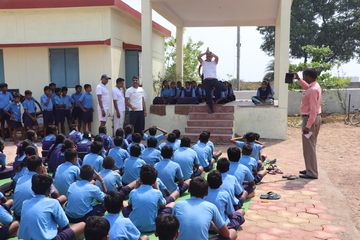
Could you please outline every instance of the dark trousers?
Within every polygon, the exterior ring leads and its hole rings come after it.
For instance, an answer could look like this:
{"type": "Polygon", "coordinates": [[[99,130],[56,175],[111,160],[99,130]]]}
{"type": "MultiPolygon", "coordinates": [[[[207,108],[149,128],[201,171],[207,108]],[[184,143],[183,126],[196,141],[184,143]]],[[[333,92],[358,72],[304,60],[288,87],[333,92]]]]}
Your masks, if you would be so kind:
{"type": "Polygon", "coordinates": [[[210,109],[210,111],[214,111],[213,109],[212,92],[214,88],[220,91],[225,91],[227,90],[226,86],[218,81],[218,79],[205,79],[203,82],[204,87],[206,94],[206,101],[210,109]]]}
{"type": "Polygon", "coordinates": [[[142,136],[142,132],[144,129],[144,111],[130,111],[129,114],[129,124],[132,124],[134,127],[134,133],[140,133],[142,136]]]}

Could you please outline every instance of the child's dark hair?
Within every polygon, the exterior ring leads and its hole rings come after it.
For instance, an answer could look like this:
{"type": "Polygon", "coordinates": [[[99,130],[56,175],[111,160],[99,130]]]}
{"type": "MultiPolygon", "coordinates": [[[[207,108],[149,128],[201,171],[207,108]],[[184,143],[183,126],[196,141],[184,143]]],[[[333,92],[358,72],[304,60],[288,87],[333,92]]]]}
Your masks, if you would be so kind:
{"type": "Polygon", "coordinates": [[[91,87],[91,85],[89,84],[85,84],[84,87],[85,90],[91,87]]]}
{"type": "Polygon", "coordinates": [[[52,146],[49,150],[48,157],[49,158],[51,154],[55,149],[58,144],[64,143],[65,139],[66,139],[65,135],[61,134],[58,134],[56,137],[55,143],[52,146]]]}
{"type": "Polygon", "coordinates": [[[151,148],[155,148],[156,147],[158,142],[156,138],[154,137],[150,137],[149,139],[148,137],[147,144],[148,148],[153,147],[151,148]]]}
{"type": "Polygon", "coordinates": [[[132,141],[135,143],[140,143],[142,138],[141,134],[139,133],[133,133],[132,136],[132,141]]]}
{"type": "Polygon", "coordinates": [[[206,130],[202,131],[206,133],[207,133],[210,139],[211,134],[210,131],[206,130]]]}
{"type": "Polygon", "coordinates": [[[107,236],[110,229],[110,224],[108,220],[102,217],[98,216],[91,216],[87,218],[86,223],[84,230],[84,235],[86,240],[101,240],[107,236]]]}
{"type": "Polygon", "coordinates": [[[186,137],[183,137],[181,140],[180,147],[188,147],[189,149],[191,141],[190,138],[186,137]]]}
{"type": "Polygon", "coordinates": [[[167,141],[171,143],[174,143],[176,141],[176,137],[175,133],[170,133],[167,138],[167,141]]]}
{"type": "MultiPolygon", "coordinates": [[[[3,152],[5,145],[4,141],[0,139],[0,152],[3,152]]],[[[22,155],[22,154],[21,153],[21,155],[22,155]]]]}
{"type": "Polygon", "coordinates": [[[77,158],[78,154],[76,150],[71,148],[67,149],[66,149],[64,153],[64,154],[66,161],[70,162],[73,161],[74,158],[77,158]]]}
{"type": "Polygon", "coordinates": [[[128,124],[125,128],[124,131],[125,129],[125,134],[128,135],[128,134],[132,134],[134,130],[134,126],[132,124],[128,124]]]}
{"type": "Polygon", "coordinates": [[[55,88],[55,93],[61,92],[62,91],[61,88],[55,88]]]}
{"type": "Polygon", "coordinates": [[[84,180],[88,180],[88,181],[92,180],[92,179],[94,175],[94,170],[93,166],[87,164],[82,166],[81,165],[80,172],[80,178],[82,178],[84,180]]]}
{"type": "MultiPolygon", "coordinates": [[[[168,80],[163,80],[162,83],[162,88],[165,88],[164,85],[165,82],[168,82],[168,80]]],[[[171,88],[169,86],[169,84],[167,88],[171,88]]]]}
{"type": "Polygon", "coordinates": [[[120,147],[121,147],[121,146],[123,143],[123,138],[121,137],[116,137],[114,140],[114,145],[120,147]]]}
{"type": "Polygon", "coordinates": [[[146,185],[150,185],[154,184],[156,180],[158,175],[158,171],[152,166],[149,164],[145,164],[141,167],[140,174],[140,178],[142,183],[146,185]]]}
{"type": "Polygon", "coordinates": [[[23,93],[26,95],[32,94],[32,91],[28,90],[27,90],[23,93]]]}
{"type": "Polygon", "coordinates": [[[253,151],[252,145],[250,143],[246,143],[242,148],[242,154],[245,155],[251,155],[252,153],[252,149],[253,151]]]}
{"type": "Polygon", "coordinates": [[[106,126],[100,126],[99,129],[99,134],[102,133],[106,134],[107,130],[106,126]]]}
{"type": "Polygon", "coordinates": [[[38,151],[37,147],[34,146],[29,144],[25,149],[24,152],[26,155],[24,159],[20,162],[20,164],[16,167],[15,172],[19,172],[21,171],[23,167],[27,166],[27,160],[30,156],[35,155],[36,155],[38,151]]]}
{"type": "Polygon", "coordinates": [[[68,89],[66,86],[65,87],[64,85],[61,89],[61,91],[66,91],[67,93],[68,89]]]}
{"type": "Polygon", "coordinates": [[[106,169],[113,169],[115,164],[114,158],[111,156],[106,156],[103,161],[103,167],[106,169]]]}
{"type": "MultiPolygon", "coordinates": [[[[26,147],[32,144],[30,140],[25,140],[21,142],[19,147],[17,149],[17,153],[16,153],[18,157],[21,157],[25,152],[26,147]]],[[[4,142],[3,141],[3,146],[2,150],[0,146],[0,151],[2,151],[4,147],[4,142]]],[[[1,147],[1,143],[0,141],[0,145],[1,147]]]]}
{"type": "Polygon", "coordinates": [[[21,98],[21,95],[20,94],[16,92],[17,93],[13,93],[13,98],[21,98]]]}
{"type": "Polygon", "coordinates": [[[140,148],[139,144],[135,144],[131,146],[130,149],[130,155],[135,157],[139,157],[141,153],[141,146],[140,148]]]}
{"type": "Polygon", "coordinates": [[[175,216],[171,214],[160,214],[155,218],[156,232],[157,237],[158,235],[159,240],[171,240],[175,237],[180,225],[179,221],[176,216],[175,216]]]}
{"type": "Polygon", "coordinates": [[[121,210],[123,206],[123,195],[118,191],[109,191],[105,197],[104,200],[104,205],[108,213],[118,214],[121,210]]]}
{"type": "Polygon", "coordinates": [[[46,174],[36,174],[32,176],[31,184],[32,182],[32,187],[31,187],[33,191],[36,195],[44,195],[46,192],[51,186],[53,182],[53,181],[52,177],[46,174]]]}
{"type": "Polygon", "coordinates": [[[245,138],[247,142],[254,142],[255,138],[255,136],[253,132],[249,132],[245,134],[245,138]]]}
{"type": "Polygon", "coordinates": [[[224,173],[228,171],[229,171],[230,167],[230,161],[226,158],[222,158],[217,161],[217,166],[216,168],[219,172],[224,173]]]}
{"type": "Polygon", "coordinates": [[[90,131],[85,131],[83,134],[83,139],[87,139],[91,141],[92,140],[91,133],[90,131]]]}
{"type": "Polygon", "coordinates": [[[238,162],[241,156],[241,149],[237,147],[230,147],[229,149],[228,147],[227,153],[228,157],[231,162],[238,162]]]}
{"type": "Polygon", "coordinates": [[[118,128],[115,133],[115,137],[123,137],[124,135],[124,129],[120,128],[118,128]]]}
{"type": "Polygon", "coordinates": [[[56,87],[56,83],[51,83],[48,85],[50,88],[54,86],[56,87]]]}
{"type": "Polygon", "coordinates": [[[91,153],[98,154],[101,152],[103,145],[102,143],[98,141],[94,141],[90,146],[91,153]]]}
{"type": "Polygon", "coordinates": [[[46,86],[42,89],[45,91],[52,89],[48,86],[46,86]]]}
{"type": "Polygon", "coordinates": [[[71,124],[69,127],[70,132],[71,131],[76,130],[77,126],[76,124],[71,124]]]}
{"type": "Polygon", "coordinates": [[[207,143],[209,138],[209,136],[206,132],[202,132],[199,137],[200,142],[205,143],[207,143]]]}
{"type": "Polygon", "coordinates": [[[34,138],[36,134],[37,133],[33,130],[27,130],[26,133],[26,139],[27,139],[31,141],[37,140],[35,139],[34,138]]]}
{"type": "Polygon", "coordinates": [[[180,130],[176,129],[175,129],[171,132],[175,134],[177,139],[180,138],[181,133],[180,130]]]}
{"type": "Polygon", "coordinates": [[[190,181],[189,189],[190,195],[195,197],[202,198],[207,195],[208,191],[208,184],[206,180],[202,177],[199,176],[194,178],[190,181]]]}
{"type": "Polygon", "coordinates": [[[172,157],[173,153],[173,148],[169,145],[164,145],[161,150],[161,155],[163,158],[167,158],[168,159],[172,157]]]}
{"type": "Polygon", "coordinates": [[[50,125],[47,127],[47,131],[48,135],[53,134],[57,131],[57,126],[55,125],[50,125]]]}
{"type": "Polygon", "coordinates": [[[207,181],[211,189],[218,189],[222,184],[222,177],[220,171],[216,170],[214,170],[210,172],[207,177],[207,181]]]}
{"type": "Polygon", "coordinates": [[[82,88],[82,86],[81,85],[77,85],[76,84],[75,89],[82,88]]]}
{"type": "Polygon", "coordinates": [[[73,140],[68,138],[67,137],[64,141],[62,147],[61,145],[61,150],[59,151],[64,152],[65,152],[65,150],[75,147],[73,146],[75,145],[73,140]]]}
{"type": "Polygon", "coordinates": [[[0,83],[0,89],[5,88],[3,87],[8,87],[8,84],[6,83],[0,83]]]}
{"type": "Polygon", "coordinates": [[[267,95],[272,94],[271,89],[271,87],[269,81],[265,80],[263,80],[262,83],[263,84],[267,85],[266,86],[266,96],[269,96],[267,95]]]}
{"type": "Polygon", "coordinates": [[[260,138],[260,134],[256,133],[254,133],[255,140],[259,140],[260,138]]]}
{"type": "Polygon", "coordinates": [[[150,127],[148,131],[149,131],[149,134],[154,136],[155,134],[156,136],[157,128],[155,127],[150,127]]]}
{"type": "Polygon", "coordinates": [[[35,172],[37,168],[38,167],[42,165],[42,160],[39,156],[35,155],[33,155],[27,158],[27,166],[29,171],[31,171],[35,172]]]}
{"type": "Polygon", "coordinates": [[[104,140],[102,136],[101,135],[97,135],[94,137],[94,141],[97,141],[102,143],[103,145],[104,140]]]}

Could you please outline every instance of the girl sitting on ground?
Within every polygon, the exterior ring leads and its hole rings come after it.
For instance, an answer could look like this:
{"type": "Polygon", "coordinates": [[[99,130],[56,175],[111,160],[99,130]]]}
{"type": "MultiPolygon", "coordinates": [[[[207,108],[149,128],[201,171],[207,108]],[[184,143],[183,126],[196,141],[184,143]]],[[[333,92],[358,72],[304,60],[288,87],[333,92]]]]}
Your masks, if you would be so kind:
{"type": "Polygon", "coordinates": [[[166,80],[164,80],[162,84],[162,88],[160,93],[160,97],[155,97],[153,101],[153,104],[172,104],[175,99],[174,98],[173,92],[169,85],[168,81],[166,80]]]}
{"type": "Polygon", "coordinates": [[[264,80],[261,85],[261,87],[259,87],[257,91],[257,95],[252,97],[251,100],[252,98],[253,103],[258,104],[262,104],[266,103],[269,104],[273,103],[274,99],[273,96],[275,93],[273,89],[270,85],[270,83],[266,80],[264,80]]]}

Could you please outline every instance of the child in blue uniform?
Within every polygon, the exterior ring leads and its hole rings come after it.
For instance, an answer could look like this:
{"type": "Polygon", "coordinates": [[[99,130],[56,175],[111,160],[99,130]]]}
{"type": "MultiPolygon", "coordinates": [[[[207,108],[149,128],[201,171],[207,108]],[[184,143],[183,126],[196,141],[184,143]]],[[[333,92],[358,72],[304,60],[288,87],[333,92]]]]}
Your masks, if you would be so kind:
{"type": "Polygon", "coordinates": [[[69,127],[72,123],[71,118],[71,110],[73,107],[74,102],[75,104],[75,100],[73,99],[68,95],[67,96],[68,88],[66,87],[62,87],[61,92],[62,90],[62,96],[64,104],[65,104],[64,115],[67,120],[68,125],[69,127]]]}
{"type": "Polygon", "coordinates": [[[76,85],[75,88],[75,93],[72,94],[71,97],[74,101],[74,103],[71,115],[71,120],[73,124],[76,124],[76,120],[78,121],[78,125],[77,123],[78,129],[81,129],[82,123],[82,111],[78,103],[79,100],[82,95],[82,86],[80,85],[76,85]]]}
{"type": "MultiPolygon", "coordinates": [[[[115,138],[122,138],[123,140],[122,148],[125,150],[127,150],[129,145],[128,141],[125,139],[124,134],[124,129],[120,128],[118,128],[115,132],[115,138]]],[[[114,140],[113,141],[111,145],[112,148],[115,147],[114,140]]]]}
{"type": "Polygon", "coordinates": [[[85,131],[83,135],[82,136],[83,139],[79,142],[78,142],[77,146],[78,156],[80,159],[83,159],[85,155],[91,152],[90,145],[91,147],[92,142],[91,133],[89,131],[85,131]]]}
{"type": "Polygon", "coordinates": [[[5,121],[6,121],[10,135],[12,131],[11,129],[10,120],[10,119],[8,115],[4,112],[4,108],[12,101],[13,101],[13,97],[11,93],[6,91],[8,90],[8,85],[5,83],[0,83],[0,117],[1,131],[1,135],[4,140],[5,140],[5,121]]]}
{"type": "Polygon", "coordinates": [[[36,107],[35,102],[32,97],[32,93],[30,90],[26,90],[25,93],[25,99],[22,103],[23,108],[24,110],[23,119],[24,127],[28,129],[28,130],[33,129],[34,126],[35,128],[35,132],[38,133],[39,129],[39,125],[36,118],[36,107]]]}
{"type": "Polygon", "coordinates": [[[257,143],[255,139],[256,134],[253,132],[247,132],[244,136],[236,138],[230,139],[230,142],[234,144],[238,147],[241,148],[247,143],[251,144],[252,148],[252,152],[251,155],[258,163],[258,169],[259,169],[263,166],[262,161],[262,155],[261,153],[263,146],[257,143]]]}
{"type": "Polygon", "coordinates": [[[60,123],[61,129],[61,133],[64,134],[65,134],[65,125],[64,127],[65,119],[65,110],[66,108],[65,99],[62,95],[62,91],[61,88],[56,88],[55,91],[54,104],[55,102],[55,125],[59,127],[59,123],[60,123]]]}
{"type": "Polygon", "coordinates": [[[173,91],[172,90],[169,86],[169,84],[167,80],[163,80],[162,84],[162,88],[160,92],[160,97],[155,97],[153,101],[153,104],[169,104],[173,103],[175,95],[173,95],[173,91]]]}
{"type": "Polygon", "coordinates": [[[258,164],[260,163],[258,162],[252,157],[251,158],[252,150],[252,145],[249,143],[247,143],[243,146],[242,151],[242,155],[239,162],[249,168],[249,170],[253,173],[254,177],[254,180],[255,184],[259,183],[267,173],[267,171],[266,170],[259,172],[259,167],[263,166],[258,164]]]}
{"type": "Polygon", "coordinates": [[[25,139],[25,134],[24,129],[21,122],[21,108],[20,99],[21,95],[19,93],[15,93],[13,102],[9,104],[4,108],[4,112],[10,117],[10,124],[13,132],[14,144],[17,144],[17,134],[16,136],[17,130],[20,130],[22,135],[22,139],[25,139]]]}
{"type": "Polygon", "coordinates": [[[21,215],[23,216],[19,230],[19,239],[60,239],[69,240],[74,238],[82,233],[84,228],[85,224],[81,223],[70,226],[67,218],[59,202],[55,199],[48,198],[53,181],[50,176],[43,174],[37,174],[32,177],[31,189],[35,194],[33,198],[24,201],[21,215]]]}
{"type": "Polygon", "coordinates": [[[199,103],[197,98],[196,95],[195,91],[192,87],[191,89],[191,82],[186,82],[185,84],[185,88],[183,89],[179,98],[177,99],[177,103],[180,104],[197,104],[199,103]]]}
{"type": "Polygon", "coordinates": [[[175,240],[178,238],[179,232],[178,230],[180,225],[179,221],[176,216],[175,216],[171,214],[161,214],[156,217],[155,220],[156,229],[155,230],[155,236],[159,238],[161,240],[175,240]]]}
{"type": "Polygon", "coordinates": [[[83,138],[82,134],[80,133],[76,124],[71,124],[69,128],[70,128],[70,132],[68,136],[66,137],[74,141],[75,144],[77,145],[83,138]]]}
{"type": "Polygon", "coordinates": [[[47,128],[48,126],[53,124],[53,116],[54,118],[53,112],[53,108],[52,95],[51,90],[49,86],[45,86],[44,89],[44,94],[41,96],[40,101],[41,107],[43,110],[43,126],[44,136],[47,136],[47,128]]]}
{"type": "Polygon", "coordinates": [[[121,175],[122,173],[123,175],[123,167],[125,159],[129,158],[130,156],[128,152],[122,148],[123,142],[123,138],[119,137],[120,138],[115,138],[113,141],[115,145],[116,146],[109,150],[108,155],[113,157],[115,161],[115,170],[119,170],[121,175]]]}
{"type": "Polygon", "coordinates": [[[48,156],[46,160],[48,161],[48,167],[50,172],[55,172],[57,165],[56,166],[57,158],[61,150],[61,148],[66,138],[65,137],[63,134],[58,134],[56,137],[55,143],[50,147],[48,156]]]}
{"type": "Polygon", "coordinates": [[[214,89],[212,93],[212,97],[214,104],[224,104],[229,102],[227,98],[226,97],[226,91],[221,91],[218,89],[214,89]]]}
{"type": "Polygon", "coordinates": [[[258,104],[262,104],[266,103],[268,104],[273,103],[274,99],[273,96],[275,93],[273,89],[270,85],[270,83],[266,80],[265,80],[261,83],[261,87],[259,87],[257,91],[257,95],[252,97],[251,100],[252,98],[253,103],[258,104]]]}
{"type": "Polygon", "coordinates": [[[107,189],[105,183],[99,173],[97,173],[91,165],[83,165],[80,170],[80,178],[83,180],[72,183],[69,188],[67,194],[68,201],[67,206],[65,212],[68,218],[71,223],[84,222],[89,216],[102,215],[105,211],[102,204],[98,204],[94,206],[92,204],[93,201],[96,200],[101,203],[105,200],[104,199],[107,189]],[[103,192],[96,186],[90,183],[94,178],[95,173],[95,179],[101,182],[103,192]]]}
{"type": "Polygon", "coordinates": [[[198,144],[193,145],[192,149],[196,151],[199,161],[200,165],[200,169],[203,171],[208,172],[212,169],[215,161],[215,159],[213,159],[211,147],[207,146],[208,138],[209,140],[209,135],[205,132],[204,132],[200,134],[199,138],[200,142],[196,143],[198,144]]]}
{"type": "Polygon", "coordinates": [[[98,142],[99,141],[94,141],[91,145],[90,147],[91,151],[92,152],[84,156],[83,162],[83,166],[87,164],[92,166],[96,172],[100,172],[102,170],[103,158],[100,154],[101,154],[102,148],[102,143],[98,142]]]}
{"type": "Polygon", "coordinates": [[[0,162],[1,170],[4,170],[6,167],[6,156],[3,151],[5,147],[4,141],[2,140],[0,140],[0,162]]]}
{"type": "Polygon", "coordinates": [[[178,149],[178,145],[176,143],[176,134],[174,133],[170,133],[169,135],[168,133],[167,141],[162,143],[158,146],[158,149],[162,149],[163,146],[167,145],[171,146],[174,152],[178,149]]]}
{"type": "Polygon", "coordinates": [[[123,184],[126,185],[140,178],[140,170],[143,165],[147,163],[143,160],[138,157],[141,155],[141,147],[137,144],[134,145],[130,147],[130,157],[125,160],[124,165],[124,173],[122,177],[123,184]]]}
{"type": "Polygon", "coordinates": [[[110,224],[108,220],[102,217],[98,216],[90,216],[86,221],[86,226],[85,224],[84,232],[85,240],[108,240],[110,227],[110,224]]]}
{"type": "Polygon", "coordinates": [[[103,143],[104,148],[107,152],[110,148],[112,140],[110,136],[108,135],[107,134],[107,127],[105,126],[100,126],[99,129],[99,135],[102,136],[104,141],[103,142],[103,143]]]}
{"type": "Polygon", "coordinates": [[[129,145],[132,141],[132,135],[134,132],[134,126],[131,124],[127,124],[129,125],[126,125],[124,130],[125,132],[125,139],[128,141],[129,145]]]}
{"type": "Polygon", "coordinates": [[[158,141],[157,140],[155,137],[151,137],[147,139],[147,143],[148,147],[143,151],[140,157],[142,159],[148,164],[152,165],[153,167],[158,161],[159,163],[162,159],[161,152],[157,149],[156,149],[158,141]]]}
{"type": "Polygon", "coordinates": [[[45,158],[48,156],[50,147],[55,143],[56,139],[56,135],[58,135],[58,129],[55,125],[51,125],[47,127],[47,131],[48,135],[43,138],[42,141],[42,157],[45,158]]]}
{"type": "Polygon", "coordinates": [[[141,149],[141,153],[142,152],[145,150],[145,146],[141,143],[142,137],[140,133],[133,133],[132,136],[132,141],[129,145],[127,150],[129,151],[127,152],[130,152],[130,148],[134,145],[139,145],[141,149]]]}
{"type": "Polygon", "coordinates": [[[10,208],[13,204],[13,200],[12,199],[8,200],[4,196],[2,192],[0,192],[0,198],[2,202],[0,208],[0,223],[3,225],[0,229],[0,239],[6,239],[14,237],[18,236],[17,235],[17,231],[19,226],[19,222],[17,221],[13,221],[13,217],[11,214],[10,208]]]}
{"type": "Polygon", "coordinates": [[[234,94],[234,90],[232,88],[232,84],[226,81],[225,80],[225,85],[227,88],[226,94],[226,98],[231,102],[231,101],[235,101],[236,99],[235,95],[234,94]]]}
{"type": "Polygon", "coordinates": [[[86,130],[86,126],[88,126],[88,129],[90,133],[91,131],[91,124],[93,120],[93,108],[92,101],[93,101],[91,92],[92,90],[91,85],[89,84],[85,84],[84,86],[85,92],[86,93],[82,94],[78,101],[78,103],[82,111],[82,115],[83,129],[84,133],[86,130]]]}
{"type": "Polygon", "coordinates": [[[170,88],[172,96],[174,96],[174,99],[173,104],[176,104],[177,102],[177,98],[180,96],[181,92],[176,86],[176,84],[173,80],[170,85],[170,88]]]}
{"type": "Polygon", "coordinates": [[[143,131],[143,137],[146,142],[150,137],[154,137],[156,138],[158,143],[160,143],[164,138],[167,133],[168,132],[160,128],[157,127],[157,126],[153,126],[148,128],[144,130],[143,131]],[[157,130],[161,131],[162,133],[163,134],[156,135],[157,130]],[[147,131],[149,131],[149,135],[146,134],[147,131]]]}

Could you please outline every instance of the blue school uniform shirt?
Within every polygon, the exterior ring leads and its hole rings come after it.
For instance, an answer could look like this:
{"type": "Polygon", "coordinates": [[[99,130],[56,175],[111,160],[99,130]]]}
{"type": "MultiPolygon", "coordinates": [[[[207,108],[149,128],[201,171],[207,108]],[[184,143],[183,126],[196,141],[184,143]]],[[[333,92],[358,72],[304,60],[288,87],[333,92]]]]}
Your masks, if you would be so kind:
{"type": "Polygon", "coordinates": [[[124,165],[124,173],[122,177],[122,181],[127,184],[128,184],[140,178],[140,173],[141,167],[147,162],[137,157],[131,156],[125,160],[124,165]]]}
{"type": "Polygon", "coordinates": [[[220,188],[216,189],[213,189],[209,188],[208,191],[208,195],[204,197],[204,200],[212,203],[216,206],[219,211],[220,214],[226,225],[230,225],[230,220],[227,215],[233,214],[235,212],[232,202],[230,195],[227,191],[221,190],[220,188]]]}
{"type": "MultiPolygon", "coordinates": [[[[109,191],[117,191],[116,185],[117,186],[121,187],[122,186],[121,177],[118,173],[110,169],[102,169],[99,174],[103,179],[105,183],[108,192],[109,191]]],[[[99,190],[103,190],[102,187],[101,183],[98,181],[96,181],[96,186],[97,186],[101,189],[99,190]]]]}
{"type": "Polygon", "coordinates": [[[34,198],[24,201],[23,206],[21,222],[18,235],[19,239],[31,239],[44,240],[53,239],[57,236],[58,230],[58,225],[61,229],[65,227],[70,223],[64,212],[58,200],[45,197],[44,195],[36,195],[34,198]]]}
{"type": "Polygon", "coordinates": [[[80,175],[80,169],[78,166],[74,165],[70,162],[67,161],[57,167],[54,180],[54,185],[58,191],[60,195],[66,195],[67,192],[70,185],[78,180],[81,180],[80,175]]]}
{"type": "Polygon", "coordinates": [[[140,156],[140,158],[144,160],[147,164],[149,164],[153,166],[158,162],[159,162],[163,159],[161,155],[161,152],[155,148],[150,147],[145,149],[140,156]]]}
{"type": "Polygon", "coordinates": [[[239,183],[240,183],[242,186],[244,181],[250,182],[254,181],[254,177],[251,171],[244,165],[238,162],[230,162],[230,168],[228,172],[227,173],[232,175],[235,176],[239,183]]]}
{"type": "MultiPolygon", "coordinates": [[[[209,141],[205,144],[210,147],[213,152],[214,150],[214,145],[212,141],[209,141]]],[[[199,141],[198,139],[197,144],[201,142],[199,141]]]]}
{"type": "Polygon", "coordinates": [[[175,141],[175,145],[173,145],[177,148],[175,149],[179,149],[181,144],[181,140],[177,139],[175,141]]]}
{"type": "Polygon", "coordinates": [[[6,106],[5,109],[5,110],[14,115],[15,118],[14,119],[10,117],[10,120],[13,121],[20,122],[21,120],[21,106],[20,102],[18,103],[12,102],[6,106]]]}
{"type": "Polygon", "coordinates": [[[20,171],[15,173],[14,177],[12,179],[16,184],[20,178],[28,173],[29,171],[27,167],[28,166],[24,166],[20,171]]]}
{"type": "Polygon", "coordinates": [[[161,143],[159,142],[165,138],[165,134],[155,135],[157,136],[153,135],[150,135],[144,134],[143,137],[147,144],[148,139],[151,137],[153,137],[157,139],[157,146],[161,143]]]}
{"type": "Polygon", "coordinates": [[[170,88],[171,92],[171,96],[175,97],[177,94],[180,94],[180,90],[177,88],[170,88]]]}
{"type": "Polygon", "coordinates": [[[177,179],[181,179],[183,178],[183,174],[182,172],[179,164],[170,160],[171,159],[164,158],[162,161],[155,164],[155,169],[158,170],[158,176],[162,181],[171,193],[175,191],[179,191],[179,187],[175,181],[175,177],[177,179]]]}
{"type": "Polygon", "coordinates": [[[196,97],[196,95],[194,89],[192,88],[186,89],[188,88],[184,88],[181,93],[181,94],[180,98],[189,97],[196,97]]]}
{"type": "Polygon", "coordinates": [[[161,150],[163,146],[168,145],[172,147],[174,153],[178,148],[176,144],[176,140],[174,143],[172,143],[168,141],[165,142],[161,143],[158,147],[159,150],[161,150]]]}
{"type": "Polygon", "coordinates": [[[155,230],[155,224],[154,220],[158,214],[158,209],[159,205],[162,205],[166,203],[166,201],[163,197],[162,193],[159,190],[155,189],[150,185],[142,185],[137,189],[135,189],[130,192],[129,203],[132,204],[132,211],[129,216],[129,218],[137,228],[140,232],[150,232],[155,230]]]}
{"type": "Polygon", "coordinates": [[[263,99],[267,99],[265,98],[272,97],[270,96],[275,94],[275,93],[272,87],[270,85],[270,89],[271,93],[267,94],[266,93],[266,88],[259,87],[257,91],[257,97],[261,97],[263,99]]]}
{"type": "Polygon", "coordinates": [[[80,101],[82,105],[83,108],[89,109],[93,108],[92,101],[92,95],[93,94],[85,92],[87,93],[82,94],[78,101],[80,101]]]}
{"type": "MultiPolygon", "coordinates": [[[[256,161],[261,159],[259,159],[259,154],[260,154],[262,149],[262,145],[258,144],[254,142],[248,142],[252,145],[253,151],[252,149],[252,154],[250,156],[254,158],[256,161]]],[[[237,141],[236,142],[236,146],[242,149],[242,148],[246,143],[247,142],[237,141]]]]}
{"type": "MultiPolygon", "coordinates": [[[[45,94],[43,94],[40,98],[40,104],[42,108],[42,109],[47,110],[52,110],[53,108],[53,102],[51,99],[46,107],[45,103],[47,102],[48,96],[45,94]]],[[[54,95],[53,96],[54,98],[54,95]]]]}
{"type": "Polygon", "coordinates": [[[240,195],[244,189],[242,187],[235,176],[231,175],[227,173],[221,173],[223,183],[220,187],[221,190],[224,190],[228,192],[229,193],[232,200],[232,204],[235,205],[237,205],[239,201],[236,197],[235,195],[240,195]]]}
{"type": "Polygon", "coordinates": [[[34,100],[30,99],[31,100],[25,99],[22,103],[23,109],[28,111],[28,113],[35,113],[36,111],[36,106],[34,100]]]}
{"type": "Polygon", "coordinates": [[[73,102],[74,104],[75,100],[73,98],[68,95],[64,95],[66,96],[62,96],[64,104],[66,105],[66,109],[69,109],[71,106],[73,102]]]}
{"type": "Polygon", "coordinates": [[[74,130],[73,130],[68,134],[67,138],[69,138],[73,139],[75,144],[78,142],[83,140],[83,136],[82,136],[81,132],[74,130]]]}
{"type": "Polygon", "coordinates": [[[205,167],[209,166],[209,161],[211,161],[212,157],[212,152],[211,148],[204,143],[200,142],[197,144],[193,145],[192,149],[196,151],[199,160],[200,166],[205,167]]]}
{"type": "Polygon", "coordinates": [[[54,144],[56,140],[56,136],[54,134],[50,134],[48,135],[42,139],[42,150],[49,150],[49,148],[52,147],[50,146],[54,144]]]}
{"type": "Polygon", "coordinates": [[[178,218],[181,223],[179,229],[180,233],[177,239],[180,240],[187,240],[191,239],[202,240],[208,240],[208,229],[209,231],[211,221],[213,221],[217,228],[221,228],[225,223],[221,216],[217,207],[213,204],[200,198],[190,197],[189,199],[181,200],[176,203],[171,213],[178,218]]]}
{"type": "Polygon", "coordinates": [[[93,166],[94,170],[98,172],[100,172],[103,168],[102,169],[103,159],[105,159],[101,156],[97,154],[91,153],[90,153],[86,155],[85,154],[82,165],[89,165],[93,166]]]}
{"type": "Polygon", "coordinates": [[[0,152],[0,165],[2,166],[6,166],[6,155],[4,153],[0,152]]]}
{"type": "Polygon", "coordinates": [[[78,102],[80,98],[82,95],[82,93],[78,93],[77,95],[77,93],[73,93],[71,96],[71,97],[74,101],[74,106],[78,107],[79,106],[78,102]]]}
{"type": "Polygon", "coordinates": [[[172,93],[172,92],[171,88],[162,88],[161,92],[160,93],[160,97],[164,97],[169,98],[167,97],[173,96],[172,93]]]}
{"type": "MultiPolygon", "coordinates": [[[[55,105],[67,105],[65,103],[65,98],[63,97],[61,96],[63,95],[57,96],[57,94],[54,98],[55,105]]],[[[56,109],[64,109],[67,107],[59,107],[57,106],[56,109]]]]}
{"type": "Polygon", "coordinates": [[[197,154],[193,149],[186,147],[180,147],[179,149],[175,151],[173,158],[173,161],[179,164],[183,174],[185,180],[189,179],[193,173],[193,166],[198,164],[199,165],[200,164],[198,159],[197,154]]]}
{"type": "Polygon", "coordinates": [[[145,149],[145,146],[143,144],[139,143],[131,142],[128,146],[127,150],[130,154],[130,150],[131,146],[136,145],[134,144],[138,144],[140,146],[141,150],[142,153],[145,149]]]}
{"type": "Polygon", "coordinates": [[[92,204],[93,200],[97,200],[99,202],[103,202],[105,195],[98,187],[92,184],[86,180],[82,180],[72,183],[70,186],[67,193],[68,202],[65,211],[66,215],[72,218],[80,218],[88,213],[93,210],[92,204]]]}
{"type": "Polygon", "coordinates": [[[221,98],[225,98],[225,91],[219,91],[216,90],[212,91],[212,98],[220,99],[221,98]]]}
{"type": "MultiPolygon", "coordinates": [[[[0,206],[0,222],[5,225],[9,225],[13,220],[13,216],[2,206],[0,206]]],[[[3,193],[1,191],[0,194],[0,199],[4,197],[3,193]]]]}
{"type": "Polygon", "coordinates": [[[108,220],[110,224],[109,239],[110,240],[138,240],[140,237],[140,232],[131,221],[131,220],[122,216],[118,214],[110,213],[109,213],[103,217],[108,220]]]}
{"type": "Polygon", "coordinates": [[[5,93],[1,91],[0,92],[0,109],[3,109],[11,102],[9,101],[13,101],[13,97],[11,93],[9,92],[5,92],[5,93]]]}
{"type": "Polygon", "coordinates": [[[108,156],[112,156],[114,158],[116,167],[114,168],[117,169],[122,169],[124,164],[125,159],[129,158],[130,157],[129,153],[125,150],[118,146],[115,147],[109,150],[108,155],[108,156]]]}
{"type": "Polygon", "coordinates": [[[109,136],[103,133],[98,134],[102,137],[103,137],[104,141],[103,143],[104,145],[105,150],[106,150],[110,149],[112,141],[112,138],[109,136]]]}
{"type": "Polygon", "coordinates": [[[250,171],[252,172],[252,171],[257,169],[257,161],[252,157],[248,155],[242,155],[240,158],[239,162],[249,168],[250,171]]]}

